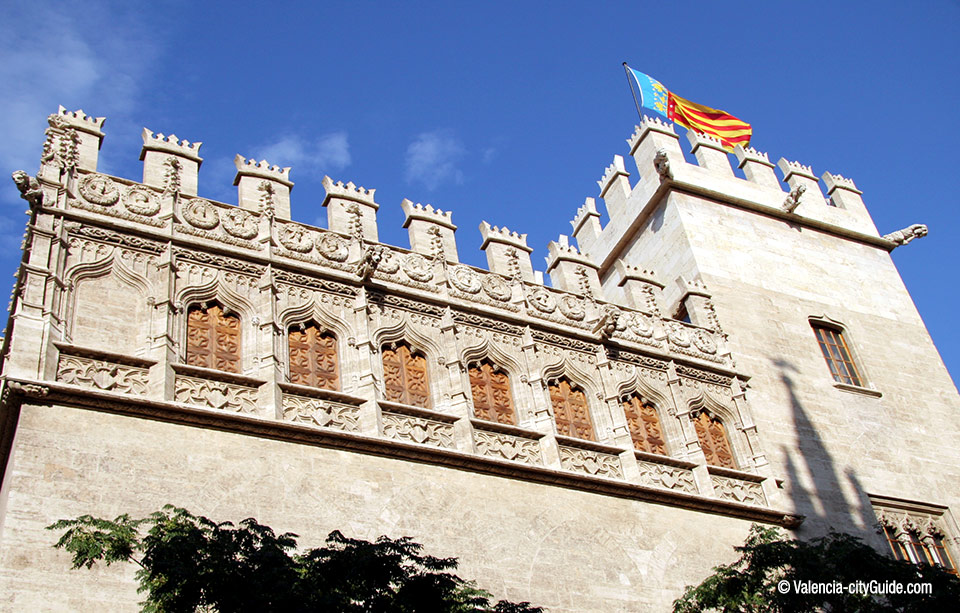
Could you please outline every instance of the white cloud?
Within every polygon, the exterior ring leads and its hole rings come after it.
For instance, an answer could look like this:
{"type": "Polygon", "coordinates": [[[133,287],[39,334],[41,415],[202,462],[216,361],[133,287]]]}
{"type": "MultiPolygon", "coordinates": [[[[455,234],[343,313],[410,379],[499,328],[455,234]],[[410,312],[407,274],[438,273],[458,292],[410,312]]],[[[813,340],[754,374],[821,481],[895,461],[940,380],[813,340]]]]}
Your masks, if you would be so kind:
{"type": "MultiPolygon", "coordinates": [[[[74,5],[70,3],[36,0],[32,2],[15,2],[5,10],[6,19],[0,21],[0,79],[3,86],[0,101],[0,169],[24,169],[32,173],[37,167],[48,115],[56,112],[59,103],[74,111],[81,107],[91,115],[108,116],[111,125],[123,124],[136,103],[155,50],[135,14],[126,12],[115,17],[109,35],[105,35],[101,15],[115,13],[110,6],[97,2],[74,5]]],[[[1,200],[11,204],[17,197],[4,189],[1,200]]]]}
{"type": "Polygon", "coordinates": [[[409,183],[419,182],[432,191],[442,184],[451,181],[458,184],[463,182],[463,172],[456,166],[466,151],[461,142],[448,131],[438,130],[420,134],[407,148],[405,163],[406,169],[405,177],[409,183]]]}
{"type": "Polygon", "coordinates": [[[346,132],[337,132],[324,135],[314,140],[306,140],[297,136],[286,137],[274,143],[254,148],[256,160],[264,159],[271,164],[283,167],[292,166],[291,179],[296,174],[303,174],[319,176],[344,169],[352,160],[349,149],[348,136],[346,132]]]}

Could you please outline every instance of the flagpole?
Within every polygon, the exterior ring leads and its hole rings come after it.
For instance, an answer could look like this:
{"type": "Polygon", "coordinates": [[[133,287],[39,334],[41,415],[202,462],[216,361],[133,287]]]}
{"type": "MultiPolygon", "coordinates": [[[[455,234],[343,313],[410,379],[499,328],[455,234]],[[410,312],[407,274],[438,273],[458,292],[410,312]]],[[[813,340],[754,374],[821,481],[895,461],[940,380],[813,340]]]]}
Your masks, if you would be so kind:
{"type": "Polygon", "coordinates": [[[623,66],[625,70],[625,74],[628,80],[628,85],[630,88],[638,114],[642,122],[643,117],[634,87],[633,81],[631,77],[627,63],[623,61],[623,66]]]}

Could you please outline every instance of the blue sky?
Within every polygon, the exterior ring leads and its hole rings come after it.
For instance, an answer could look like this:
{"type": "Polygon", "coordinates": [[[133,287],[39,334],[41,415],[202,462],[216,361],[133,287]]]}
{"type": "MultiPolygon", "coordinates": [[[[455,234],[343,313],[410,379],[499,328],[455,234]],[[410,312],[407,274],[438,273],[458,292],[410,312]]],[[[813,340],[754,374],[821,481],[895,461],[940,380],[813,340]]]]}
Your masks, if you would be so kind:
{"type": "MultiPolygon", "coordinates": [[[[142,127],[202,143],[201,196],[235,203],[233,156],[238,153],[292,168],[294,219],[325,226],[323,175],[377,189],[381,241],[407,246],[399,203],[404,198],[453,211],[461,260],[485,267],[477,227],[482,220],[528,234],[536,268],[543,270],[547,242],[570,232],[569,221],[585,196],[597,196],[597,182],[614,154],[623,154],[637,117],[620,62],[627,61],[688,99],[728,111],[754,125],[753,146],[777,160],[781,156],[854,179],[882,234],[916,223],[927,223],[931,235],[894,251],[893,257],[951,373],[960,373],[960,340],[955,313],[958,302],[956,152],[959,143],[960,5],[956,2],[543,2],[182,2],[25,2],[0,0],[5,19],[0,25],[0,162],[4,172],[37,170],[46,116],[62,105],[107,118],[100,170],[139,180],[142,127]]],[[[11,181],[0,193],[0,269],[9,280],[16,265],[25,209],[11,181]]]]}

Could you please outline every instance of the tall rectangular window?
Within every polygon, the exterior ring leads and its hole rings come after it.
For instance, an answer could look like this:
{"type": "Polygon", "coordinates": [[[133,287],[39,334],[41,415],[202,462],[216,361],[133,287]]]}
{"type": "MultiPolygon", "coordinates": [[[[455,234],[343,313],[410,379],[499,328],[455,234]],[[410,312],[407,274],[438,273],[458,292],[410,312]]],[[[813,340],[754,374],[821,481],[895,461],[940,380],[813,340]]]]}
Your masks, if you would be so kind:
{"type": "Polygon", "coordinates": [[[290,328],[288,335],[290,382],[331,390],[339,390],[338,362],[336,337],[331,333],[322,331],[317,325],[312,323],[306,326],[290,328]]]}
{"type": "Polygon", "coordinates": [[[383,347],[382,352],[382,361],[384,373],[384,388],[386,399],[390,401],[408,404],[424,408],[430,408],[430,399],[426,359],[405,344],[398,344],[393,347],[383,347]]]}
{"type": "Polygon", "coordinates": [[[186,364],[216,369],[234,373],[240,373],[240,321],[238,316],[226,313],[219,305],[213,305],[208,308],[201,306],[191,307],[188,312],[187,325],[186,364]]]}
{"type": "Polygon", "coordinates": [[[812,323],[820,347],[834,380],[840,383],[858,386],[863,386],[863,380],[854,361],[844,338],[841,330],[816,323],[812,323]]]}

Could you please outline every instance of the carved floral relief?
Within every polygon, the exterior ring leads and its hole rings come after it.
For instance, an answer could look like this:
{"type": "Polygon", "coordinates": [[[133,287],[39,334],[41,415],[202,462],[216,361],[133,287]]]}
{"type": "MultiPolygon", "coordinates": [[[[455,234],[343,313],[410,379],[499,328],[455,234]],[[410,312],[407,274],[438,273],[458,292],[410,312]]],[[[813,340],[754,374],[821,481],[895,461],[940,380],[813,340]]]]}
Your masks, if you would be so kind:
{"type": "Polygon", "coordinates": [[[615,455],[573,447],[559,446],[561,464],[564,469],[587,474],[618,479],[622,479],[623,475],[619,457],[615,455]]]}
{"type": "Polygon", "coordinates": [[[82,387],[140,395],[145,395],[147,390],[148,373],[147,369],[117,364],[105,361],[70,355],[61,355],[58,363],[57,380],[63,383],[77,385],[82,387]]]}
{"type": "Polygon", "coordinates": [[[382,417],[383,436],[394,439],[446,448],[454,448],[453,433],[453,426],[448,423],[412,416],[383,412],[382,417]]]}

